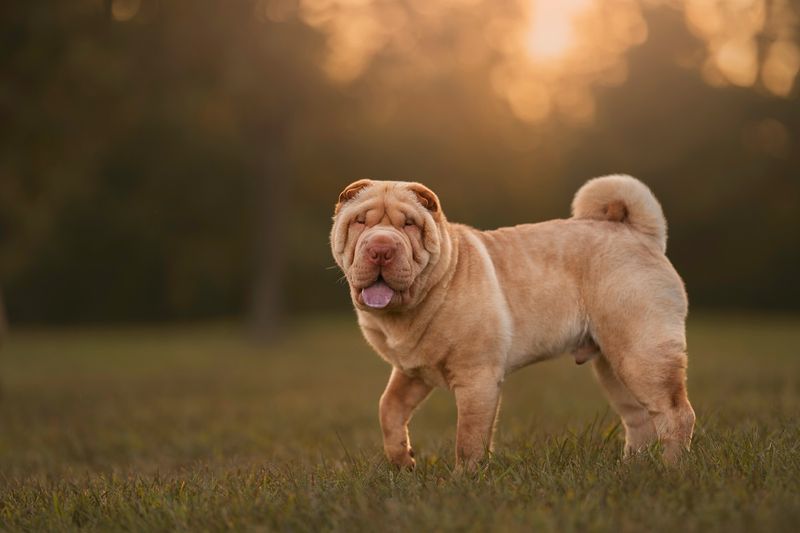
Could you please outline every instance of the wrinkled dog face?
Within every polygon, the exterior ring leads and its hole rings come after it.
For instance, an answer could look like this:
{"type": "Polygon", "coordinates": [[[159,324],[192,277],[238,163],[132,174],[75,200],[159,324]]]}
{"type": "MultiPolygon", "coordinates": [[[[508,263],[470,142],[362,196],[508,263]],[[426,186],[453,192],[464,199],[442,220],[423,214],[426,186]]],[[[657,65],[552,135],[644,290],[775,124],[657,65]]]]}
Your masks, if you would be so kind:
{"type": "Polygon", "coordinates": [[[400,310],[415,306],[432,267],[439,261],[442,244],[442,236],[439,226],[444,220],[438,199],[434,193],[419,183],[360,180],[348,186],[340,195],[336,206],[331,241],[333,256],[348,280],[354,305],[363,310],[400,310]]]}

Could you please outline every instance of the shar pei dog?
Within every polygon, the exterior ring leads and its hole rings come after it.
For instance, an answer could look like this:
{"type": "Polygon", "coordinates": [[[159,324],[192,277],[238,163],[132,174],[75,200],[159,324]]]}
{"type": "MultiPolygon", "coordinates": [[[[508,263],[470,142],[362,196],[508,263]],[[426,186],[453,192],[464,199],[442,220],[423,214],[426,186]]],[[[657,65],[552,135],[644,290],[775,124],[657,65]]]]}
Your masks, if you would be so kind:
{"type": "Polygon", "coordinates": [[[386,458],[399,467],[414,468],[415,462],[408,431],[409,418],[435,386],[453,390],[457,406],[456,464],[460,468],[473,468],[490,450],[504,376],[522,367],[566,353],[582,364],[589,361],[612,406],[620,415],[625,431],[625,457],[659,440],[665,461],[674,463],[690,445],[696,416],[687,396],[685,320],[688,306],[683,282],[665,255],[667,230],[661,206],[647,186],[631,176],[615,175],[591,179],[575,194],[570,218],[484,231],[448,221],[436,193],[416,182],[359,180],[344,188],[336,203],[330,240],[334,259],[345,275],[362,333],[375,351],[393,367],[378,407],[386,458]]]}

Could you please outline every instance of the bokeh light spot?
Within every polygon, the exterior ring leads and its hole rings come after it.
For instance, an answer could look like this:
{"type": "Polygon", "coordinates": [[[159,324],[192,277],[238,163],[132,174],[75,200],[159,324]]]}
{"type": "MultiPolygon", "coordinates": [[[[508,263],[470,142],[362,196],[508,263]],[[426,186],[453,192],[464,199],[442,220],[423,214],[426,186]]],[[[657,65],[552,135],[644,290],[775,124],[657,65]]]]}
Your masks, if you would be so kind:
{"type": "Polygon", "coordinates": [[[750,86],[756,81],[758,70],[757,55],[757,51],[755,43],[752,39],[744,40],[729,41],[723,44],[716,53],[715,58],[717,66],[722,74],[732,83],[736,85],[745,87],[750,86]]]}
{"type": "Polygon", "coordinates": [[[537,61],[555,60],[564,55],[575,43],[575,35],[574,18],[588,7],[592,0],[565,0],[557,2],[545,0],[533,0],[531,4],[531,19],[525,37],[525,49],[530,58],[537,61]]]}
{"type": "Polygon", "coordinates": [[[780,41],[771,46],[764,64],[762,76],[764,85],[769,91],[776,95],[785,97],[789,95],[791,91],[800,66],[800,51],[795,43],[784,41],[780,41]]]}
{"type": "Polygon", "coordinates": [[[141,0],[113,0],[111,7],[111,14],[114,20],[122,22],[128,21],[134,18],[138,13],[141,7],[141,0]]]}

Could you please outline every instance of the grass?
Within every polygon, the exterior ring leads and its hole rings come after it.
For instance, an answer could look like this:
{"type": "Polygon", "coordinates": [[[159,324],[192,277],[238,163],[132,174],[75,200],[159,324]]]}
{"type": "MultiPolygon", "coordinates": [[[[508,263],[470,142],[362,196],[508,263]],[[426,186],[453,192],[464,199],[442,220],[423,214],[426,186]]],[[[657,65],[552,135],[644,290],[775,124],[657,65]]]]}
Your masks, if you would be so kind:
{"type": "Polygon", "coordinates": [[[389,368],[368,350],[351,317],[305,320],[288,327],[282,340],[267,348],[247,344],[239,327],[223,324],[71,330],[45,329],[15,331],[0,354],[0,530],[207,530],[374,531],[447,530],[560,531],[710,531],[796,530],[800,514],[800,318],[768,316],[693,316],[689,325],[691,397],[699,418],[693,451],[677,469],[661,466],[655,449],[633,462],[620,462],[622,433],[586,366],[576,367],[568,358],[527,368],[508,378],[494,458],[477,473],[459,476],[451,473],[455,410],[450,393],[438,390],[417,415],[411,428],[419,466],[414,473],[396,472],[382,460],[376,405],[389,368]]]}

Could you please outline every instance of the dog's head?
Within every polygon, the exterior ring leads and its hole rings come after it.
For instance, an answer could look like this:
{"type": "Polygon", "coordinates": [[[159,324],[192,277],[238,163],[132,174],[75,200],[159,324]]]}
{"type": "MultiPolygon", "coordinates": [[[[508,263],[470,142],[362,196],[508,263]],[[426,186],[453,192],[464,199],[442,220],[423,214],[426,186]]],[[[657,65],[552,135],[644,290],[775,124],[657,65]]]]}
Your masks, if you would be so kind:
{"type": "Polygon", "coordinates": [[[438,197],[429,189],[420,183],[388,181],[359,180],[346,187],[340,194],[335,210],[331,235],[331,245],[334,258],[344,273],[350,286],[352,299],[357,309],[373,311],[400,311],[414,307],[424,295],[434,267],[439,263],[444,248],[449,249],[449,239],[445,229],[446,222],[438,197]]]}

